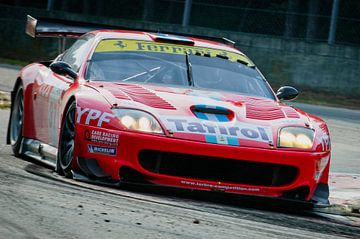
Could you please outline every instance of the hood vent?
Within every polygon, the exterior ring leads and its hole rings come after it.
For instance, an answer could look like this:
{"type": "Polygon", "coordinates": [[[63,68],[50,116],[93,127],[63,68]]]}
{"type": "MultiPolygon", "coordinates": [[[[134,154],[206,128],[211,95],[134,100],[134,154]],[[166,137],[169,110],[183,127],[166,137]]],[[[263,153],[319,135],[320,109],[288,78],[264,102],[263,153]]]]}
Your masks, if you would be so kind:
{"type": "Polygon", "coordinates": [[[107,89],[115,98],[123,100],[131,100],[131,98],[126,94],[122,91],[118,89],[114,88],[116,89],[107,89]]]}
{"type": "Polygon", "coordinates": [[[300,117],[296,110],[291,107],[286,106],[282,108],[288,118],[300,118],[300,117]]]}
{"type": "Polygon", "coordinates": [[[285,116],[283,112],[278,105],[274,102],[269,100],[250,98],[246,103],[246,117],[250,119],[263,120],[274,120],[278,119],[285,118],[285,116]]]}
{"type": "Polygon", "coordinates": [[[123,94],[118,94],[119,90],[114,93],[112,92],[115,97],[119,99],[125,99],[132,100],[145,105],[155,108],[171,110],[175,110],[176,108],[166,101],[154,93],[138,85],[122,84],[117,84],[120,88],[120,89],[123,94]],[[126,99],[124,95],[126,95],[126,99]]]}

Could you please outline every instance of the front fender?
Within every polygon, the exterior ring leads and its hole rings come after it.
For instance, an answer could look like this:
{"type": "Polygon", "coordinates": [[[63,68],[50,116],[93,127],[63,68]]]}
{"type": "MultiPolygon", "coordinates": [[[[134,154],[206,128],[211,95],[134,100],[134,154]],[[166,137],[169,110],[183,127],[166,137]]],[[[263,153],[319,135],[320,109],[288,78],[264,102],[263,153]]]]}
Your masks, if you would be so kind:
{"type": "Polygon", "coordinates": [[[112,111],[112,106],[100,93],[93,90],[85,91],[79,92],[76,96],[76,107],[77,105],[76,123],[90,126],[111,129],[121,129],[122,127],[118,120],[116,115],[112,111]]]}

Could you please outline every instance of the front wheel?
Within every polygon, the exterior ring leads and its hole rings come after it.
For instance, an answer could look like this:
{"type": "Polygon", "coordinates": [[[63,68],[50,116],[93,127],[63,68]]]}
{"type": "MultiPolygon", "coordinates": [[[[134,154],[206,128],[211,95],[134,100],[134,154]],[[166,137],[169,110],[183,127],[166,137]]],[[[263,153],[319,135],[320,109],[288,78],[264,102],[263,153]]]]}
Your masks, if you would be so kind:
{"type": "Polygon", "coordinates": [[[62,125],[59,141],[59,146],[57,159],[56,166],[56,171],[60,174],[64,175],[69,178],[72,177],[71,169],[74,156],[74,149],[75,127],[76,102],[71,103],[66,112],[62,125]]]}
{"type": "Polygon", "coordinates": [[[9,126],[10,134],[10,141],[11,145],[14,155],[18,157],[22,155],[21,154],[20,149],[23,136],[22,134],[23,128],[23,122],[24,102],[23,89],[22,85],[21,85],[17,88],[15,97],[13,102],[10,121],[10,128],[9,126]]]}

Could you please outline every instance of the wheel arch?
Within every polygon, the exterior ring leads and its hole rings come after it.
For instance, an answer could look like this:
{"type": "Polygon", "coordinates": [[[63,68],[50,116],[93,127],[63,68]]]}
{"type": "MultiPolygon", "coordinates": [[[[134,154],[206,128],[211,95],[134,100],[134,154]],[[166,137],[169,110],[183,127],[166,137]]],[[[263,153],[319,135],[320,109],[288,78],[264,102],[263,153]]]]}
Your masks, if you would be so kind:
{"type": "MultiPolygon", "coordinates": [[[[59,158],[61,143],[61,138],[63,127],[64,122],[66,115],[66,113],[71,105],[75,102],[75,104],[77,99],[75,95],[71,95],[66,101],[66,105],[65,103],[64,106],[61,110],[61,115],[59,116],[60,120],[60,127],[58,136],[59,138],[57,148],[58,148],[57,155],[55,171],[61,175],[65,175],[67,177],[71,177],[71,173],[67,172],[66,172],[62,169],[60,165],[59,158]]],[[[76,118],[76,114],[75,112],[75,116],[76,118]]]]}
{"type": "MultiPolygon", "coordinates": [[[[68,99],[65,105],[62,109],[60,119],[60,132],[61,130],[61,128],[63,124],[64,118],[66,114],[66,112],[69,107],[75,100],[76,103],[77,97],[75,95],[71,95],[68,99]]],[[[61,131],[60,133],[59,131],[59,136],[61,135],[61,131]]]]}

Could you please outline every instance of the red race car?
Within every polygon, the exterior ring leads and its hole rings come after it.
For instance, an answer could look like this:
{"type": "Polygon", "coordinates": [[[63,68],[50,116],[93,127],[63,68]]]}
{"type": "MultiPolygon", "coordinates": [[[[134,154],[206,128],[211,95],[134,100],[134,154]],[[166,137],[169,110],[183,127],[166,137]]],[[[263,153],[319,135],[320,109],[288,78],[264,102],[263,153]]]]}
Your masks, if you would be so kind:
{"type": "Polygon", "coordinates": [[[328,179],[330,160],[330,142],[328,128],[323,120],[280,102],[293,99],[298,95],[298,90],[288,86],[281,87],[275,94],[264,77],[249,58],[234,47],[232,42],[226,39],[212,41],[207,37],[203,38],[129,30],[99,30],[79,24],[58,21],[38,20],[28,15],[27,33],[33,36],[78,37],[75,43],[53,61],[30,64],[21,70],[14,86],[8,135],[8,141],[16,156],[27,155],[53,166],[57,172],[68,177],[105,182],[149,183],[171,187],[290,199],[324,205],[328,204],[328,179]]]}

